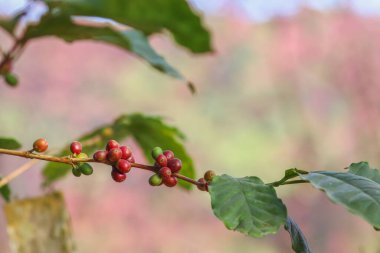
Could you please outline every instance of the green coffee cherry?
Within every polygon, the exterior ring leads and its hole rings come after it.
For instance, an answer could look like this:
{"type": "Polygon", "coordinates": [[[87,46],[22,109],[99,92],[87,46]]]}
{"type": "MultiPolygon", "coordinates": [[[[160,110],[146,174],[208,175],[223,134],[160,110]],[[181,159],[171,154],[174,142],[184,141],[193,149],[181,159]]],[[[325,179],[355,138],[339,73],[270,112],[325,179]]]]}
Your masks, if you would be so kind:
{"type": "Polygon", "coordinates": [[[162,179],[160,175],[156,174],[152,175],[149,179],[149,184],[152,186],[158,186],[162,184],[162,179]]]}
{"type": "Polygon", "coordinates": [[[152,149],[152,153],[151,154],[154,159],[156,159],[159,155],[163,154],[163,150],[159,147],[156,147],[152,149]]]}
{"type": "Polygon", "coordinates": [[[72,174],[77,177],[80,177],[81,175],[82,174],[80,169],[76,167],[73,167],[72,170],[72,174]]]}
{"type": "Polygon", "coordinates": [[[79,154],[75,156],[75,157],[79,159],[83,159],[88,158],[88,155],[85,153],[79,153],[79,154]]]}
{"type": "Polygon", "coordinates": [[[89,175],[93,174],[93,169],[91,165],[87,163],[84,163],[80,165],[79,168],[81,173],[85,175],[89,175]]]}
{"type": "Polygon", "coordinates": [[[9,86],[16,87],[18,84],[18,80],[17,76],[11,73],[6,73],[8,74],[5,74],[4,78],[6,82],[9,86]]]}

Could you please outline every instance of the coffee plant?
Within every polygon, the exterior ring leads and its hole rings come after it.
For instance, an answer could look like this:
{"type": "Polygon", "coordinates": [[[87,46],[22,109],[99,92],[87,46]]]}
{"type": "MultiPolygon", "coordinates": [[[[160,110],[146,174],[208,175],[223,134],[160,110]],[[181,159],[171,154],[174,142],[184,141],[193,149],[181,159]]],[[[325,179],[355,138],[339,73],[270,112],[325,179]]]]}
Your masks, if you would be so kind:
{"type": "MultiPolygon", "coordinates": [[[[153,187],[180,187],[189,190],[194,186],[210,195],[212,211],[224,224],[227,229],[234,230],[250,236],[259,238],[269,234],[275,234],[282,227],[289,232],[294,252],[301,253],[312,252],[300,228],[290,216],[284,203],[276,194],[276,188],[284,185],[308,183],[325,193],[332,202],[342,205],[350,212],[363,218],[376,230],[380,230],[380,171],[369,166],[367,162],[353,163],[345,169],[334,171],[307,171],[294,168],[286,170],[284,176],[278,181],[266,183],[256,176],[238,178],[228,175],[218,175],[217,171],[207,170],[203,176],[196,180],[194,166],[191,158],[183,144],[183,134],[176,128],[165,123],[162,118],[135,113],[121,116],[113,122],[88,132],[57,152],[49,152],[47,140],[40,138],[24,151],[19,151],[20,145],[14,138],[0,137],[0,154],[16,156],[23,158],[49,161],[42,172],[44,180],[43,187],[47,187],[71,173],[76,177],[89,176],[94,173],[91,163],[100,163],[109,168],[111,179],[118,183],[124,182],[137,168],[152,172],[147,181],[153,187]],[[135,160],[134,154],[130,147],[118,143],[128,137],[132,137],[143,151],[150,164],[142,164],[135,160]]],[[[30,1],[27,7],[9,18],[0,20],[0,25],[13,41],[13,45],[3,53],[0,65],[0,75],[11,88],[23,83],[13,71],[13,65],[29,42],[42,37],[53,36],[68,42],[80,40],[90,40],[103,42],[123,49],[145,61],[157,70],[186,83],[191,92],[195,92],[194,85],[172,66],[150,46],[148,36],[166,30],[172,35],[176,43],[193,53],[204,53],[212,51],[209,32],[205,28],[199,15],[194,12],[185,0],[158,0],[154,1],[142,0],[100,0],[96,1],[84,0],[47,0],[43,1],[30,1]],[[27,16],[37,8],[43,8],[44,12],[38,22],[30,22],[27,16]],[[106,25],[99,18],[107,19],[106,25]]],[[[0,192],[5,201],[11,201],[11,192],[8,183],[30,168],[23,166],[0,179],[0,192]]]]}

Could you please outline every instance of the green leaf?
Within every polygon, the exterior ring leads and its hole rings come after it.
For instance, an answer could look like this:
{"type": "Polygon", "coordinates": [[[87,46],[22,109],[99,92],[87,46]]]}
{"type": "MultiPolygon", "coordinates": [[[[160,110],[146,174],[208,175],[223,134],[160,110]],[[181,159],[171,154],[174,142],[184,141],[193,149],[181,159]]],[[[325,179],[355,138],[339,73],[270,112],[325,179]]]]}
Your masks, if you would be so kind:
{"type": "Polygon", "coordinates": [[[276,233],[281,225],[285,224],[287,216],[287,211],[285,206],[277,196],[273,187],[265,184],[257,177],[234,178],[228,175],[214,176],[212,183],[209,186],[209,192],[211,196],[211,203],[214,214],[223,221],[226,227],[231,230],[236,230],[242,233],[255,237],[261,237],[268,234],[272,234],[276,233]]]}
{"type": "Polygon", "coordinates": [[[360,216],[374,226],[380,227],[380,185],[377,183],[365,177],[364,177],[350,173],[344,173],[328,171],[317,171],[315,172],[311,172],[306,175],[299,175],[304,179],[309,181],[315,187],[324,191],[331,200],[336,203],[341,204],[347,208],[352,213],[360,216]]]}
{"type": "Polygon", "coordinates": [[[12,138],[4,137],[0,137],[0,148],[9,149],[19,149],[21,146],[21,144],[16,140],[12,138]]]}
{"type": "Polygon", "coordinates": [[[284,227],[289,233],[291,238],[292,244],[292,249],[297,253],[312,253],[312,252],[304,235],[298,225],[289,217],[288,216],[286,223],[284,227]]]}
{"type": "Polygon", "coordinates": [[[147,62],[156,69],[177,79],[184,80],[184,77],[173,67],[167,63],[165,59],[156,52],[150,45],[146,37],[142,32],[134,30],[120,31],[115,30],[109,27],[94,27],[74,24],[69,16],[62,14],[47,13],[47,14],[43,16],[39,24],[28,26],[24,36],[26,40],[38,38],[46,36],[55,36],[61,38],[67,42],[71,42],[79,40],[93,40],[110,44],[131,52],[147,62]]]}
{"type": "MultiPolygon", "coordinates": [[[[128,128],[134,138],[143,150],[146,158],[149,161],[153,164],[154,162],[151,156],[151,152],[152,148],[159,146],[164,149],[168,149],[172,150],[177,158],[181,159],[182,163],[182,168],[180,173],[191,178],[195,178],[195,171],[193,162],[188,153],[187,153],[183,144],[184,136],[178,129],[168,125],[166,125],[160,117],[145,116],[141,114],[132,114],[119,118],[119,122],[123,122],[128,128]]],[[[179,185],[187,189],[191,189],[193,185],[179,179],[179,185]]]]}
{"type": "Polygon", "coordinates": [[[165,29],[171,32],[177,42],[181,45],[189,49],[195,53],[211,52],[210,38],[210,34],[201,22],[201,18],[193,12],[186,0],[127,0],[95,0],[91,1],[87,0],[45,0],[49,6],[58,8],[71,15],[84,16],[94,16],[112,19],[118,22],[135,28],[142,31],[147,34],[159,32],[165,29]]]}
{"type": "MultiPolygon", "coordinates": [[[[83,148],[82,152],[86,153],[90,156],[97,150],[104,149],[108,140],[113,139],[121,141],[130,136],[135,138],[136,142],[142,149],[148,160],[153,163],[150,153],[152,148],[159,145],[165,149],[170,149],[174,152],[176,156],[182,160],[183,167],[180,173],[186,176],[194,178],[195,174],[194,166],[192,160],[186,151],[183,145],[183,134],[177,129],[164,123],[161,118],[157,117],[145,116],[141,114],[122,115],[111,124],[100,127],[93,131],[77,139],[82,143],[83,148]]],[[[46,167],[43,169],[44,183],[45,186],[50,184],[57,180],[61,179],[71,171],[71,166],[58,163],[48,163],[46,167]]],[[[69,144],[57,155],[60,156],[65,156],[70,154],[69,144]]],[[[190,189],[192,185],[186,182],[180,181],[179,184],[186,189],[190,189]]]]}
{"type": "MultiPolygon", "coordinates": [[[[8,202],[10,202],[10,198],[11,192],[10,188],[8,184],[5,185],[1,187],[0,188],[0,193],[4,200],[8,202]]],[[[0,178],[1,180],[1,176],[0,178]]]]}
{"type": "Polygon", "coordinates": [[[357,163],[352,163],[349,167],[349,173],[365,177],[379,184],[380,184],[380,171],[377,169],[370,168],[368,163],[366,162],[361,162],[357,163]]]}

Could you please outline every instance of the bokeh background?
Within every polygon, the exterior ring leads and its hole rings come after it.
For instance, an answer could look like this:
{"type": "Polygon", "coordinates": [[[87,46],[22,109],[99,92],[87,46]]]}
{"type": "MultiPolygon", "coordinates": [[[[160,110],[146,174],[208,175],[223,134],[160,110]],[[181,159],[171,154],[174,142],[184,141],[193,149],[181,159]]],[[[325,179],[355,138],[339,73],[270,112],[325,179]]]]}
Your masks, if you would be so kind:
{"type": "MultiPolygon", "coordinates": [[[[79,42],[68,44],[56,39],[42,39],[31,42],[14,67],[22,82],[15,90],[1,83],[0,88],[0,133],[4,136],[15,136],[27,147],[37,138],[42,136],[48,139],[50,146],[58,148],[95,127],[110,122],[120,114],[138,112],[164,116],[170,123],[179,127],[187,136],[186,146],[193,158],[200,176],[207,169],[236,176],[255,175],[268,182],[281,178],[285,169],[295,167],[308,170],[330,169],[342,170],[352,162],[367,161],[376,168],[380,165],[380,1],[338,0],[308,1],[304,0],[280,1],[253,0],[249,1],[193,0],[192,4],[203,16],[213,36],[215,53],[196,57],[176,46],[168,36],[156,35],[152,40],[153,46],[195,83],[199,93],[193,97],[183,84],[157,72],[139,60],[116,48],[93,42],[79,42]]],[[[213,216],[208,195],[199,191],[187,192],[180,189],[152,188],[147,184],[148,172],[135,170],[124,184],[116,184],[110,179],[108,167],[99,166],[92,177],[78,178],[68,177],[53,187],[64,192],[71,216],[78,252],[147,252],[151,253],[192,252],[222,253],[241,252],[281,253],[292,252],[287,233],[282,230],[277,234],[258,240],[228,230],[213,216]]],[[[327,200],[323,194],[306,185],[280,187],[278,192],[288,207],[289,213],[304,231],[314,252],[380,253],[380,236],[366,222],[327,200]]],[[[21,198],[41,195],[41,163],[11,183],[15,195],[21,198]]],[[[26,161],[18,158],[0,157],[0,173],[5,174],[26,161]]],[[[4,216],[0,214],[0,252],[9,253],[4,216]]],[[[0,0],[0,11],[7,14],[21,2],[0,0]]],[[[1,47],[9,47],[10,40],[1,32],[0,37],[1,47]]],[[[140,161],[144,159],[131,139],[125,142],[132,146],[140,161]]]]}

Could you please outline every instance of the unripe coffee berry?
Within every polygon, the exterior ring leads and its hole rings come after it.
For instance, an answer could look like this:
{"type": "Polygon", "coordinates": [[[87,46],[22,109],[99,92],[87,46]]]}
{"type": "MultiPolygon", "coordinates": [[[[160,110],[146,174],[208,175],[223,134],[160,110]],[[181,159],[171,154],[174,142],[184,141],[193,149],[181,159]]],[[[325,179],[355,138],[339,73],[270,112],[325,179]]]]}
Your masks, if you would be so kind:
{"type": "Polygon", "coordinates": [[[84,159],[88,158],[88,155],[85,153],[80,153],[74,157],[76,157],[76,158],[80,159],[84,159]]]}
{"type": "Polygon", "coordinates": [[[165,150],[163,153],[166,157],[168,161],[174,158],[175,157],[173,152],[170,150],[165,150]]]}
{"type": "Polygon", "coordinates": [[[173,159],[172,159],[168,161],[168,165],[167,165],[171,170],[174,173],[178,172],[182,168],[182,164],[181,160],[180,160],[176,158],[175,158],[173,159]]]}
{"type": "Polygon", "coordinates": [[[154,149],[153,147],[151,154],[154,159],[156,159],[159,155],[163,154],[163,152],[161,148],[159,147],[155,147],[154,149]]]}
{"type": "Polygon", "coordinates": [[[166,178],[171,177],[172,173],[171,169],[167,167],[163,167],[159,170],[159,174],[162,178],[166,178]]]}
{"type": "Polygon", "coordinates": [[[119,143],[115,140],[109,140],[106,146],[106,150],[109,151],[114,148],[119,148],[119,143]]]}
{"type": "Polygon", "coordinates": [[[113,135],[113,133],[114,133],[112,128],[108,127],[104,128],[102,131],[102,135],[105,137],[109,137],[113,135]]]}
{"type": "Polygon", "coordinates": [[[172,177],[163,178],[163,182],[166,186],[170,187],[174,187],[177,183],[177,181],[176,177],[170,176],[172,177]]]}
{"type": "Polygon", "coordinates": [[[211,182],[214,176],[216,175],[214,171],[210,170],[206,171],[204,175],[204,179],[208,182],[211,182]]]}
{"type": "Polygon", "coordinates": [[[80,154],[82,151],[82,144],[79,142],[77,141],[75,141],[71,143],[70,148],[70,149],[73,154],[80,154]]]}
{"type": "Polygon", "coordinates": [[[158,186],[162,184],[162,180],[163,181],[161,176],[157,174],[152,175],[149,179],[149,184],[152,186],[158,186]]]}
{"type": "Polygon", "coordinates": [[[121,159],[117,162],[116,166],[119,171],[119,172],[124,173],[128,173],[131,169],[131,165],[127,160],[121,159]]]}
{"type": "Polygon", "coordinates": [[[156,158],[156,160],[157,164],[161,167],[166,167],[167,165],[167,159],[165,155],[161,154],[156,158]]]}
{"type": "Polygon", "coordinates": [[[197,188],[202,191],[208,191],[208,185],[205,179],[204,178],[200,178],[199,180],[198,178],[198,182],[202,184],[197,185],[197,188]]]}
{"type": "Polygon", "coordinates": [[[122,153],[120,149],[118,148],[113,148],[108,152],[107,157],[108,161],[113,162],[111,163],[117,162],[120,158],[121,160],[122,153]]]}
{"type": "Polygon", "coordinates": [[[107,153],[109,152],[102,150],[98,150],[100,151],[96,151],[93,155],[93,159],[96,161],[101,162],[105,162],[107,159],[107,153]]]}
{"type": "Polygon", "coordinates": [[[41,138],[39,139],[37,139],[33,144],[33,150],[37,152],[43,152],[47,150],[48,148],[48,143],[45,139],[41,138]]]}
{"type": "Polygon", "coordinates": [[[11,73],[7,73],[4,78],[7,84],[12,87],[16,87],[18,84],[18,80],[17,76],[11,73]]]}
{"type": "Polygon", "coordinates": [[[77,177],[80,177],[82,173],[81,172],[79,168],[75,167],[73,167],[72,170],[72,174],[77,177]]]}
{"type": "Polygon", "coordinates": [[[125,160],[132,156],[132,151],[126,146],[120,146],[120,150],[122,151],[122,155],[121,159],[125,159],[125,160]]]}
{"type": "Polygon", "coordinates": [[[126,178],[127,177],[126,174],[122,173],[121,173],[115,168],[113,168],[111,173],[112,179],[116,182],[123,182],[126,178]]]}
{"type": "Polygon", "coordinates": [[[93,174],[93,169],[91,165],[87,163],[84,163],[80,165],[79,168],[81,173],[85,175],[89,175],[93,174]]]}

